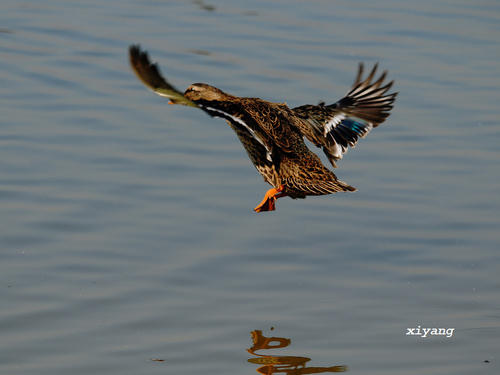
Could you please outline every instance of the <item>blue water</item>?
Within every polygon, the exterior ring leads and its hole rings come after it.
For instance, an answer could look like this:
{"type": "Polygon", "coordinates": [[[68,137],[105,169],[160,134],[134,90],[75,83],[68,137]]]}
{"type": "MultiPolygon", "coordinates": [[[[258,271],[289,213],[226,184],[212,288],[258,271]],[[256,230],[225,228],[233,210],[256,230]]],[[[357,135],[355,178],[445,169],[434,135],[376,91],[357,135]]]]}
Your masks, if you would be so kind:
{"type": "Polygon", "coordinates": [[[1,1],[0,11],[0,374],[217,374],[254,373],[256,365],[248,362],[251,330],[262,330],[266,336],[290,337],[293,343],[280,354],[312,358],[313,366],[347,365],[352,374],[498,374],[500,333],[500,225],[499,170],[500,4],[496,1],[361,1],[115,1],[1,1]],[[206,82],[239,96],[255,96],[292,105],[338,100],[349,89],[360,61],[387,69],[399,95],[392,115],[338,163],[337,175],[359,191],[302,200],[280,199],[274,213],[256,214],[251,211],[269,187],[256,172],[230,128],[223,121],[187,107],[166,105],[166,100],[146,90],[128,67],[127,48],[134,42],[148,50],[170,82],[182,89],[194,82],[206,82]],[[453,337],[406,335],[407,327],[454,327],[453,337]]]}

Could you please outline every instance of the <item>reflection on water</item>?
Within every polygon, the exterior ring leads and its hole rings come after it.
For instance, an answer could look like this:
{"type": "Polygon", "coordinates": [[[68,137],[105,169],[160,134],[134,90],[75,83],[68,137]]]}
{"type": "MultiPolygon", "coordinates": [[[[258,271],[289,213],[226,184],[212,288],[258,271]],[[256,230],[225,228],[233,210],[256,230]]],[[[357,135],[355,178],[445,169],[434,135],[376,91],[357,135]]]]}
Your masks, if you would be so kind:
{"type": "Polygon", "coordinates": [[[248,359],[248,362],[260,365],[263,365],[255,370],[261,374],[270,375],[275,373],[294,374],[292,375],[332,372],[343,372],[347,371],[347,366],[343,365],[324,367],[306,367],[305,364],[312,359],[307,357],[295,356],[285,356],[258,354],[254,352],[257,350],[267,350],[287,347],[291,344],[291,340],[287,338],[277,337],[265,337],[260,330],[255,330],[251,332],[253,342],[253,346],[246,351],[257,357],[248,359]]]}

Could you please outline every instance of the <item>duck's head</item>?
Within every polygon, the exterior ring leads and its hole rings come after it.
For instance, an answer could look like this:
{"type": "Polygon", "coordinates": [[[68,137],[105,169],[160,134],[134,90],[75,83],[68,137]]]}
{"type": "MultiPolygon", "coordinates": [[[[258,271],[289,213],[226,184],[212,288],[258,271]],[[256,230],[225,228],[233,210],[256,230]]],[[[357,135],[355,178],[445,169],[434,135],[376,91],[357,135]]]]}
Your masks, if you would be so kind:
{"type": "Polygon", "coordinates": [[[230,95],[226,94],[221,90],[215,87],[202,83],[194,83],[187,88],[184,94],[185,97],[192,101],[196,102],[200,100],[211,101],[224,101],[229,99],[230,95]]]}

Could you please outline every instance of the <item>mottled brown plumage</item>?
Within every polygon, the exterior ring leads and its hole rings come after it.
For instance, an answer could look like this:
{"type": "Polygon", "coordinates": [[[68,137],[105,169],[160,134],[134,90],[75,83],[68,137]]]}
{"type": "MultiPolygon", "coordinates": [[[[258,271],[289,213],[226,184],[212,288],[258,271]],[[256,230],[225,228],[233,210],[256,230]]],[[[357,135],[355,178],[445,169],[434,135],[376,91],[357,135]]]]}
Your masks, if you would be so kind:
{"type": "Polygon", "coordinates": [[[273,103],[257,98],[247,98],[234,96],[207,84],[201,83],[193,84],[182,94],[162,77],[156,64],[151,64],[146,52],[142,52],[138,46],[131,46],[129,52],[132,68],[144,84],[160,95],[170,98],[171,103],[198,107],[210,115],[224,118],[235,132],[256,168],[273,189],[269,190],[261,204],[255,208],[257,212],[275,209],[275,200],[280,197],[303,198],[309,195],[323,195],[343,191],[355,191],[355,188],[338,179],[333,172],[324,166],[318,156],[308,149],[304,142],[304,136],[317,146],[322,148],[335,167],[335,160],[340,159],[349,146],[354,147],[359,137],[364,137],[372,128],[377,126],[388,116],[396,94],[386,94],[393,82],[381,87],[385,77],[385,71],[377,81],[372,83],[376,69],[376,65],[365,80],[362,80],[363,66],[361,65],[355,82],[350,92],[337,103],[330,105],[307,105],[291,109],[285,103],[273,103]]]}

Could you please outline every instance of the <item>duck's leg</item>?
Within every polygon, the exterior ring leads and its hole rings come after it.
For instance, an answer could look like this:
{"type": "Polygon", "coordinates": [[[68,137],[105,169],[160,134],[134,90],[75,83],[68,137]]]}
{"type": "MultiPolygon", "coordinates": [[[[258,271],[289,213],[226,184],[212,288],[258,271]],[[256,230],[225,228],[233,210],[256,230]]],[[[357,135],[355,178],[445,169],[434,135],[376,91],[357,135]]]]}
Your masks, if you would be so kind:
{"type": "Polygon", "coordinates": [[[275,205],[276,199],[288,195],[285,193],[283,193],[284,187],[282,184],[280,187],[276,188],[269,189],[266,193],[263,199],[260,204],[256,207],[254,209],[255,212],[270,211],[274,211],[275,209],[275,205]]]}

